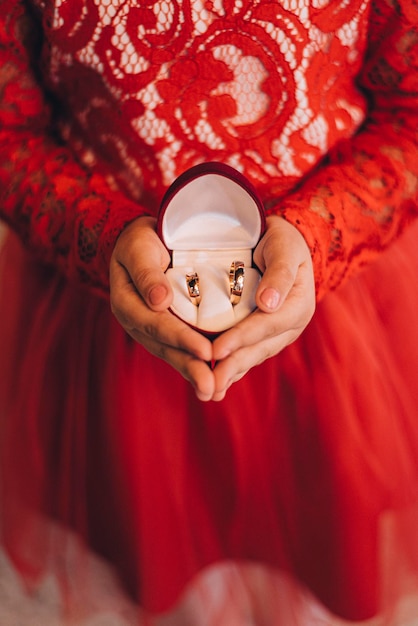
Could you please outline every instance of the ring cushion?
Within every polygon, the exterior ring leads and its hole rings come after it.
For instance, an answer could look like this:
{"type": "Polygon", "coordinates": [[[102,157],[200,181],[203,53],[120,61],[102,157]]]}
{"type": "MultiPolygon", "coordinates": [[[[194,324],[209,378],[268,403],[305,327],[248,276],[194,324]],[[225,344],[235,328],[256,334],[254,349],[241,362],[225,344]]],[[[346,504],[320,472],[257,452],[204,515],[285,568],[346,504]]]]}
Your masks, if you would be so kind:
{"type": "Polygon", "coordinates": [[[169,187],[161,205],[158,224],[158,233],[171,254],[171,265],[166,272],[174,293],[172,311],[187,323],[208,334],[222,332],[244,318],[255,309],[255,294],[261,274],[253,265],[252,252],[265,228],[263,206],[255,191],[246,179],[235,169],[220,163],[208,163],[195,166],[184,173],[169,187]],[[245,265],[245,280],[242,296],[239,303],[233,307],[230,301],[229,271],[232,261],[242,261],[245,265]],[[201,302],[198,308],[189,299],[186,281],[186,273],[198,272],[201,302]]]}

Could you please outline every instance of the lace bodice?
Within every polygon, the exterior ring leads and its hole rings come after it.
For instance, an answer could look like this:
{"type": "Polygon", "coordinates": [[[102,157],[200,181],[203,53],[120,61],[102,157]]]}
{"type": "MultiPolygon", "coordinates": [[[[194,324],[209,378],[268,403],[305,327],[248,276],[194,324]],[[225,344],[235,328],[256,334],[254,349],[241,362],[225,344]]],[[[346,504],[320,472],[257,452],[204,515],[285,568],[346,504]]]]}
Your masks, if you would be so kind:
{"type": "Polygon", "coordinates": [[[187,167],[206,160],[224,161],[244,172],[258,189],[269,211],[280,212],[303,232],[313,253],[319,295],[340,283],[344,276],[387,246],[416,211],[416,132],[417,126],[416,59],[417,52],[416,9],[404,0],[396,11],[383,0],[371,4],[369,0],[339,1],[273,0],[188,1],[50,0],[36,3],[30,15],[18,2],[12,10],[1,1],[2,86],[1,129],[3,215],[47,261],[58,261],[66,273],[101,289],[106,289],[108,260],[116,237],[125,224],[139,214],[155,213],[165,188],[187,167]],[[34,23],[41,39],[34,41],[34,23]]]}
{"type": "Polygon", "coordinates": [[[133,196],[139,199],[144,188],[159,198],[165,187],[186,168],[203,160],[220,160],[245,171],[262,193],[273,196],[294,184],[340,136],[350,135],[363,118],[364,102],[353,81],[361,62],[366,23],[362,18],[369,2],[351,2],[339,11],[315,9],[304,1],[267,3],[258,1],[236,2],[170,2],[158,0],[141,4],[114,0],[110,2],[59,2],[55,3],[47,33],[50,48],[45,70],[50,85],[71,108],[76,124],[63,119],[64,135],[81,150],[83,160],[95,168],[101,159],[133,196]],[[334,80],[337,67],[345,79],[334,80]],[[112,101],[119,115],[108,109],[112,101]],[[332,71],[323,70],[327,60],[332,71]],[[83,82],[82,94],[77,86],[83,82]]]}

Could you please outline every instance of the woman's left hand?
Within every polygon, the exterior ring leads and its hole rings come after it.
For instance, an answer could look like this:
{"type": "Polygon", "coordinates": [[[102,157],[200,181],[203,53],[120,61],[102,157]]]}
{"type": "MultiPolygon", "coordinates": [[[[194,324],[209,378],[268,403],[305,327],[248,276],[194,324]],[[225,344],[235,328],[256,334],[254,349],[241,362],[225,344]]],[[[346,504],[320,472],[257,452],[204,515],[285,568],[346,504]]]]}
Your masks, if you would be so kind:
{"type": "Polygon", "coordinates": [[[277,216],[267,217],[267,230],[254,252],[254,261],[263,273],[256,295],[257,309],[247,318],[218,337],[213,344],[213,358],[217,362],[214,370],[215,378],[215,390],[212,400],[222,400],[230,386],[244,376],[250,369],[278,353],[300,335],[310,321],[315,309],[315,289],[312,263],[310,251],[302,235],[294,226],[277,216]]]}

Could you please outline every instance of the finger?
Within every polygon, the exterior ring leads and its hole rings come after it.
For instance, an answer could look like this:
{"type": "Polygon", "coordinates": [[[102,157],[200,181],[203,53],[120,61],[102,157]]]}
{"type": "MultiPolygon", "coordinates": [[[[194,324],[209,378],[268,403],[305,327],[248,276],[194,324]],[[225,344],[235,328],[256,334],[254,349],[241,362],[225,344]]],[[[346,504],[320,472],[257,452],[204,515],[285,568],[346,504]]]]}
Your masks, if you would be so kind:
{"type": "Polygon", "coordinates": [[[271,340],[288,330],[303,328],[309,321],[311,314],[311,308],[306,308],[305,299],[299,297],[297,287],[289,295],[283,305],[277,312],[270,314],[257,310],[238,324],[215,339],[213,343],[213,357],[216,361],[221,360],[243,347],[250,347],[266,340],[271,340]]]}
{"type": "Polygon", "coordinates": [[[183,376],[193,387],[198,398],[202,401],[207,401],[211,400],[215,389],[215,381],[214,374],[209,364],[182,350],[155,340],[135,329],[133,329],[128,333],[148,351],[155,356],[167,362],[183,376]]]}
{"type": "Polygon", "coordinates": [[[277,311],[279,307],[285,300],[287,296],[294,284],[298,268],[297,264],[290,266],[288,262],[280,264],[279,259],[275,263],[269,264],[259,284],[256,294],[256,304],[259,309],[264,312],[269,313],[277,311]]]}
{"type": "Polygon", "coordinates": [[[273,341],[269,339],[261,342],[254,346],[243,347],[235,352],[225,359],[217,363],[214,369],[215,379],[215,391],[212,399],[216,401],[222,400],[230,386],[239,380],[252,368],[260,364],[269,358],[277,354],[296,339],[299,334],[297,330],[292,329],[285,332],[274,338],[273,341]]]}
{"type": "Polygon", "coordinates": [[[112,310],[118,320],[129,335],[152,354],[166,361],[173,367],[187,380],[192,384],[199,399],[206,402],[211,399],[214,389],[214,375],[208,364],[211,360],[212,351],[210,341],[199,333],[193,330],[170,313],[166,311],[156,312],[151,311],[143,301],[132,283],[127,280],[124,268],[117,266],[113,271],[113,293],[117,294],[115,299],[117,305],[111,300],[112,310]]]}
{"type": "Polygon", "coordinates": [[[256,249],[254,257],[258,265],[264,272],[256,293],[256,304],[259,309],[267,313],[276,312],[286,299],[296,280],[299,269],[303,262],[307,251],[306,246],[298,232],[288,232],[288,225],[281,220],[278,226],[270,228],[260,246],[256,249]]]}
{"type": "Polygon", "coordinates": [[[160,311],[169,307],[172,301],[173,295],[171,286],[165,274],[167,268],[170,262],[169,254],[154,230],[155,220],[143,217],[129,226],[117,246],[115,260],[124,267],[138,292],[149,307],[155,311],[160,311]]]}
{"type": "MultiPolygon", "coordinates": [[[[122,266],[115,264],[112,269],[111,278],[112,287],[111,292],[111,308],[115,316],[126,331],[130,334],[135,333],[150,342],[160,343],[183,351],[192,355],[198,359],[209,362],[212,358],[212,345],[209,339],[191,328],[167,310],[154,312],[150,309],[137,291],[133,283],[129,281],[126,270],[122,266]]],[[[158,353],[155,349],[153,353],[158,353]]]]}

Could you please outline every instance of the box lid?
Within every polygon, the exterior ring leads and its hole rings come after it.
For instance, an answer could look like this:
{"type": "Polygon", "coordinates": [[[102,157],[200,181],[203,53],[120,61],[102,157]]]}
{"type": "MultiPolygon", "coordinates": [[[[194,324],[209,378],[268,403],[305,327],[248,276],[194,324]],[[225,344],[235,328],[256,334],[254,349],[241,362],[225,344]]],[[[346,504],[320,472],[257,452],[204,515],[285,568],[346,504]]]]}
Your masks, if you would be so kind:
{"type": "Polygon", "coordinates": [[[252,185],[241,173],[226,164],[215,162],[211,162],[193,166],[175,180],[166,193],[161,204],[158,222],[158,234],[169,250],[208,250],[254,248],[265,229],[265,219],[263,205],[252,185]]]}

